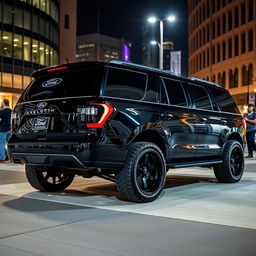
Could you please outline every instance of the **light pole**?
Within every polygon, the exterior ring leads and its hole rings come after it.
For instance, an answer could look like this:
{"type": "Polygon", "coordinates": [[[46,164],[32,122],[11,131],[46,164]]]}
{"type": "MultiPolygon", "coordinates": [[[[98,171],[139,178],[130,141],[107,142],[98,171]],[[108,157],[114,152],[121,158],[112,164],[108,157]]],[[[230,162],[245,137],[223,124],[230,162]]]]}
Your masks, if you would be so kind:
{"type": "Polygon", "coordinates": [[[150,17],[148,20],[148,22],[153,23],[157,22],[158,20],[160,24],[160,40],[159,45],[160,49],[159,54],[159,68],[162,69],[163,69],[163,22],[167,20],[167,21],[172,22],[173,22],[177,19],[176,18],[175,16],[169,16],[169,17],[162,19],[158,19],[154,17],[150,17]]]}

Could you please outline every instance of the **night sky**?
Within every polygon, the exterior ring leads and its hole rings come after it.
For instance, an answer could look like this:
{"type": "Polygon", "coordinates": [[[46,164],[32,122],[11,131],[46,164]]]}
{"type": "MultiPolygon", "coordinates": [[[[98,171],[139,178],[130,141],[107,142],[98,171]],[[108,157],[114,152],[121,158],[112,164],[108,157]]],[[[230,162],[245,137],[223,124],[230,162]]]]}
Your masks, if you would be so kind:
{"type": "MultiPolygon", "coordinates": [[[[182,73],[186,73],[187,59],[187,8],[187,0],[126,0],[98,0],[100,8],[100,33],[119,38],[123,38],[127,41],[132,42],[132,50],[131,52],[132,62],[141,63],[142,41],[142,25],[146,22],[148,17],[153,15],[160,18],[163,18],[171,14],[176,16],[176,21],[172,24],[166,22],[164,26],[164,39],[175,42],[175,50],[182,50],[182,73]]],[[[78,0],[78,11],[77,34],[80,35],[90,33],[95,33],[97,30],[97,1],[78,0]]],[[[154,39],[159,40],[159,37],[154,39]]]]}

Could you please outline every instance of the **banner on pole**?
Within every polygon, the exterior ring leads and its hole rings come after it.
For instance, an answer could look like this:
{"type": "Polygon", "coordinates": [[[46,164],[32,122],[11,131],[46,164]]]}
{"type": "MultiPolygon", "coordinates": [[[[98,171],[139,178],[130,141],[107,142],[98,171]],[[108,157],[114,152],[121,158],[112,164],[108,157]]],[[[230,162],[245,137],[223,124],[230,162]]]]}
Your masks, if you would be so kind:
{"type": "Polygon", "coordinates": [[[170,65],[170,71],[174,73],[176,75],[181,75],[181,51],[171,51],[170,54],[171,55],[170,62],[171,62],[170,65]]]}

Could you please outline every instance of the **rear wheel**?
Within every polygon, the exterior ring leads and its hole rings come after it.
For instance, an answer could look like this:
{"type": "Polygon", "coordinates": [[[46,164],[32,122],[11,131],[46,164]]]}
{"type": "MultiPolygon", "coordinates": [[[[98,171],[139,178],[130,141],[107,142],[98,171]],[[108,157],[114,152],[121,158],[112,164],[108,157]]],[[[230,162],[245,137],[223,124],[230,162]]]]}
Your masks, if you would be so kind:
{"type": "Polygon", "coordinates": [[[219,165],[214,167],[214,172],[216,177],[219,182],[224,183],[234,183],[239,181],[242,177],[244,169],[244,158],[243,149],[240,143],[234,140],[230,140],[229,142],[228,140],[223,151],[223,163],[219,165]]]}
{"type": "Polygon", "coordinates": [[[137,142],[132,144],[128,152],[128,153],[124,168],[116,176],[116,181],[118,189],[124,198],[130,201],[139,202],[149,202],[154,200],[159,197],[163,189],[165,183],[166,173],[166,169],[165,160],[163,155],[159,147],[153,143],[145,142],[137,142]]]}
{"type": "Polygon", "coordinates": [[[54,167],[38,166],[30,165],[26,165],[25,170],[27,179],[31,185],[33,187],[38,190],[43,191],[47,191],[52,192],[61,191],[68,187],[72,182],[74,178],[75,174],[69,174],[65,172],[65,169],[54,167]]]}

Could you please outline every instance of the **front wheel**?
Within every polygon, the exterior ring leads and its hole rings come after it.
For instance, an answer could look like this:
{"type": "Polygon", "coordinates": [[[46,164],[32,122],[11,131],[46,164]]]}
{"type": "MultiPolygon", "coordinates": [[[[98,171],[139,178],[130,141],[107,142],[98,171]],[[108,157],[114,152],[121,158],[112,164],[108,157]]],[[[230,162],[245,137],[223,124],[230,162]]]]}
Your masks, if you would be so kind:
{"type": "Polygon", "coordinates": [[[26,165],[25,170],[27,179],[31,186],[40,191],[44,191],[52,192],[61,191],[68,187],[72,182],[74,178],[74,176],[76,175],[67,173],[64,169],[60,168],[52,167],[28,165],[26,165]]]}
{"type": "Polygon", "coordinates": [[[219,182],[224,183],[234,183],[239,181],[242,177],[244,170],[244,156],[243,149],[240,143],[234,140],[229,140],[231,141],[227,141],[223,151],[223,163],[219,165],[214,167],[214,172],[216,177],[219,182]]]}
{"type": "Polygon", "coordinates": [[[128,152],[124,168],[116,176],[116,181],[118,189],[123,197],[129,201],[138,202],[149,202],[154,200],[159,197],[163,189],[165,183],[166,175],[166,169],[165,160],[162,152],[158,146],[152,143],[148,142],[134,142],[131,146],[128,152]]]}

